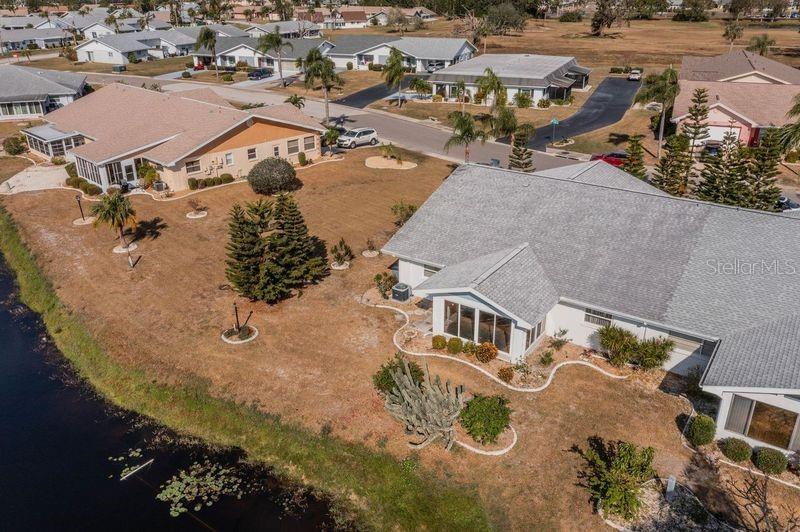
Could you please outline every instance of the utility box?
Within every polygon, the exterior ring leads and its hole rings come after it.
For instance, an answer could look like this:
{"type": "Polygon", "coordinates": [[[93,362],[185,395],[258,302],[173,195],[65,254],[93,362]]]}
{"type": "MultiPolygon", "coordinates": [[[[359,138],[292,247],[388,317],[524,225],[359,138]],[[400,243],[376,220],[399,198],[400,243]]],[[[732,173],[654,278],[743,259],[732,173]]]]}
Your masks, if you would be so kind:
{"type": "Polygon", "coordinates": [[[392,287],[392,299],[400,302],[404,302],[408,300],[411,296],[411,287],[404,283],[398,283],[392,287]]]}

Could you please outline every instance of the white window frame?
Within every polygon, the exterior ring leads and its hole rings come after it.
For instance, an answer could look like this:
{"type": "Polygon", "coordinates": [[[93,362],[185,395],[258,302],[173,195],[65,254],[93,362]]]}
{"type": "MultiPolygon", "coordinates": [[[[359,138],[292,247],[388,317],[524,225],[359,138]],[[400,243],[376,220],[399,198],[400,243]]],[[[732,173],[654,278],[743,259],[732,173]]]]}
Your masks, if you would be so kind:
{"type": "Polygon", "coordinates": [[[273,146],[273,156],[276,157],[280,157],[280,148],[278,145],[274,145],[276,146],[273,146]]]}
{"type": "Polygon", "coordinates": [[[287,141],[287,155],[293,155],[300,153],[299,139],[291,139],[287,141]]]}
{"type": "Polygon", "coordinates": [[[247,152],[247,156],[248,160],[253,160],[257,159],[257,148],[248,148],[247,152]]]}
{"type": "Polygon", "coordinates": [[[303,147],[305,151],[314,150],[316,147],[316,141],[314,136],[308,136],[303,138],[303,147]],[[309,142],[310,140],[310,144],[309,146],[309,142]]]}
{"type": "Polygon", "coordinates": [[[225,165],[228,166],[233,166],[234,164],[234,156],[232,152],[229,152],[224,154],[225,165]]]}
{"type": "Polygon", "coordinates": [[[591,325],[589,326],[598,327],[611,326],[613,322],[613,315],[608,313],[586,307],[584,317],[584,323],[591,325]]]}
{"type": "Polygon", "coordinates": [[[185,167],[187,174],[201,173],[202,169],[200,160],[194,160],[185,162],[185,167]],[[196,169],[191,169],[195,166],[196,164],[196,169]]]}

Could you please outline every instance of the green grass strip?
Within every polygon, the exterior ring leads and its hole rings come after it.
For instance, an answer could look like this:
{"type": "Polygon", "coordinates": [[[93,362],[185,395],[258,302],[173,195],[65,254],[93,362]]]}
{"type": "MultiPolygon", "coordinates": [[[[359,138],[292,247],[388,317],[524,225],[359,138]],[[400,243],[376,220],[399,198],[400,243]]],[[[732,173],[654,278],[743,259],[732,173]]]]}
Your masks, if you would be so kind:
{"type": "Polygon", "coordinates": [[[387,529],[480,530],[489,528],[487,513],[473,489],[448,483],[423,470],[405,467],[389,453],[371,450],[362,445],[347,442],[335,437],[318,435],[298,425],[282,422],[280,418],[234,402],[214,397],[201,386],[169,386],[156,383],[141,370],[122,365],[109,357],[79,319],[63,305],[22,239],[10,214],[0,204],[0,250],[16,275],[21,301],[41,316],[56,345],[81,377],[114,404],[152,418],[176,431],[198,437],[214,445],[241,447],[250,459],[268,465],[281,478],[308,486],[331,502],[335,514],[353,518],[358,526],[371,529],[387,529]]]}

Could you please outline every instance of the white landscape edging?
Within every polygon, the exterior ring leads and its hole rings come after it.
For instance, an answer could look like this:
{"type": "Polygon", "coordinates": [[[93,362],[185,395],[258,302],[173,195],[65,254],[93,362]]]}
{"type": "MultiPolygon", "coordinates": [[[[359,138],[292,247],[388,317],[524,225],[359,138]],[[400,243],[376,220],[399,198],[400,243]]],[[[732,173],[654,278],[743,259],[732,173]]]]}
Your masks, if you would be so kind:
{"type": "Polygon", "coordinates": [[[513,426],[509,425],[509,429],[513,436],[511,444],[504,448],[499,450],[487,451],[476,448],[458,440],[455,440],[455,443],[468,450],[477,454],[488,456],[501,456],[507,454],[516,444],[518,440],[517,434],[513,426]]]}
{"type": "Polygon", "coordinates": [[[424,357],[438,358],[455,361],[466,365],[482,373],[497,383],[511,390],[524,393],[537,393],[543,391],[551,384],[558,369],[565,366],[574,365],[579,365],[588,367],[610,378],[621,380],[627,379],[629,375],[616,375],[586,361],[565,361],[558,364],[553,368],[549,374],[545,383],[538,387],[531,388],[514,386],[503,381],[496,376],[485,369],[471,362],[445,354],[417,352],[406,350],[397,340],[397,334],[403,329],[410,324],[410,318],[408,314],[401,309],[389,305],[371,304],[367,304],[376,308],[384,308],[400,313],[405,318],[405,322],[393,335],[392,339],[395,346],[399,351],[413,356],[424,357]]]}
{"type": "Polygon", "coordinates": [[[259,336],[259,331],[256,327],[251,325],[246,325],[254,330],[254,334],[248,338],[243,340],[233,340],[225,337],[225,332],[232,329],[227,329],[221,333],[221,339],[226,343],[233,345],[238,345],[250,342],[259,336]]]}

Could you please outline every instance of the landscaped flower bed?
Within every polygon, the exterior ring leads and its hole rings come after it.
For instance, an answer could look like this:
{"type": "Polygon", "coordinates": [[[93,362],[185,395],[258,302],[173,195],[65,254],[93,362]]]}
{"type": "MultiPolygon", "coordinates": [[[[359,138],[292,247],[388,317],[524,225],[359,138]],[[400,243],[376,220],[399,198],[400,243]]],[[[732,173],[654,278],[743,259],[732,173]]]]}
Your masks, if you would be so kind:
{"type": "Polygon", "coordinates": [[[659,479],[655,479],[645,484],[641,492],[641,499],[642,505],[636,518],[628,521],[615,516],[610,518],[611,522],[622,527],[626,530],[646,532],[660,532],[666,530],[697,531],[730,531],[731,529],[707,512],[705,508],[688,489],[676,483],[675,492],[670,503],[665,498],[665,483],[659,479]]]}

